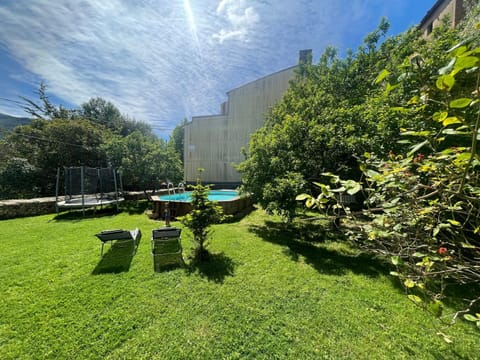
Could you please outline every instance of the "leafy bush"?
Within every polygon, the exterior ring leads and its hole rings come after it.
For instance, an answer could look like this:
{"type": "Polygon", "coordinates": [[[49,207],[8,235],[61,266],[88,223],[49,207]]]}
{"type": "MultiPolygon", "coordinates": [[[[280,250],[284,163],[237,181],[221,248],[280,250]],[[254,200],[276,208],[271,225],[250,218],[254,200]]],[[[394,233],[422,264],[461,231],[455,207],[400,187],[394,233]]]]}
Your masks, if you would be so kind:
{"type": "Polygon", "coordinates": [[[194,238],[195,249],[194,256],[196,259],[201,261],[206,259],[208,255],[208,251],[206,249],[206,244],[209,234],[209,227],[213,224],[220,222],[223,218],[223,209],[208,199],[209,186],[202,185],[200,178],[197,181],[197,185],[193,186],[193,191],[191,195],[191,199],[192,211],[186,215],[181,220],[182,224],[184,225],[192,231],[194,238]]]}
{"type": "Polygon", "coordinates": [[[50,102],[46,93],[46,86],[42,83],[38,92],[40,103],[24,98],[25,110],[36,118],[27,125],[17,127],[0,142],[0,168],[11,173],[10,177],[0,177],[0,188],[4,189],[0,197],[22,197],[51,196],[55,194],[56,173],[57,167],[82,165],[96,167],[114,166],[122,171],[124,190],[144,190],[157,188],[162,180],[181,181],[183,173],[180,157],[166,141],[157,138],[148,124],[132,120],[121,114],[113,104],[100,98],[93,99],[82,105],[82,109],[70,110],[55,106],[50,102]],[[14,167],[11,159],[21,158],[35,168],[35,176],[25,177],[26,168],[14,167]],[[11,180],[20,178],[29,180],[16,181],[12,189],[11,180]],[[11,172],[17,168],[16,174],[11,172]]]}
{"type": "Polygon", "coordinates": [[[35,184],[36,169],[26,159],[14,157],[8,160],[4,167],[0,171],[0,199],[12,199],[32,196],[36,193],[33,184],[35,184]]]}
{"type": "MultiPolygon", "coordinates": [[[[399,101],[412,98],[412,90],[418,93],[419,85],[430,84],[430,79],[446,56],[443,52],[454,43],[457,32],[442,27],[436,42],[426,42],[415,29],[396,36],[388,38],[380,45],[379,40],[386,34],[389,24],[383,20],[377,30],[367,36],[362,46],[355,52],[350,51],[344,60],[338,57],[335,49],[327,48],[317,64],[300,66],[297,77],[279,104],[273,108],[264,125],[251,138],[246,160],[238,166],[245,190],[253,194],[264,208],[288,216],[293,216],[295,198],[289,186],[278,187],[279,182],[288,178],[287,173],[296,174],[296,182],[309,184],[321,180],[323,173],[330,172],[348,178],[359,180],[361,173],[358,168],[358,157],[365,152],[371,152],[387,154],[390,150],[401,152],[407,145],[398,142],[400,128],[406,127],[421,131],[424,125],[421,114],[405,111],[399,111],[392,105],[399,101]],[[383,88],[374,83],[383,68],[384,80],[397,79],[421,57],[428,59],[422,63],[422,72],[408,72],[401,84],[386,84],[383,88]],[[418,53],[419,57],[408,57],[413,53],[418,53]]],[[[427,111],[436,112],[437,105],[431,103],[427,111]]]]}
{"type": "MultiPolygon", "coordinates": [[[[358,183],[354,192],[362,188],[366,195],[366,209],[360,214],[367,217],[369,221],[359,220],[355,214],[345,209],[349,218],[356,222],[358,231],[350,234],[363,249],[387,257],[396,268],[394,274],[401,279],[410,299],[427,307],[436,309],[437,314],[441,313],[441,300],[445,295],[446,287],[453,284],[480,284],[480,156],[477,143],[480,136],[480,97],[479,90],[480,78],[479,61],[480,47],[472,47],[468,41],[463,41],[446,52],[451,58],[449,62],[438,70],[438,74],[432,81],[424,83],[403,106],[397,107],[397,111],[414,114],[424,119],[422,131],[402,129],[403,143],[410,146],[409,151],[398,154],[391,152],[386,159],[367,152],[362,162],[363,184],[358,183]],[[437,110],[431,115],[432,105],[437,110]]],[[[322,184],[323,195],[316,198],[306,195],[298,196],[300,200],[307,199],[307,205],[325,209],[332,198],[332,189],[322,184]]],[[[467,309],[457,312],[454,317],[474,309],[480,298],[478,293],[467,303],[467,309]]],[[[406,75],[399,77],[400,81],[409,77],[409,73],[422,71],[421,66],[402,67],[406,75]]],[[[402,83],[392,84],[387,82],[386,87],[400,87],[402,83]]],[[[377,82],[389,78],[384,71],[377,82]]],[[[469,315],[467,320],[475,321],[475,316],[469,315]]],[[[420,73],[410,75],[421,78],[420,73]]]]}

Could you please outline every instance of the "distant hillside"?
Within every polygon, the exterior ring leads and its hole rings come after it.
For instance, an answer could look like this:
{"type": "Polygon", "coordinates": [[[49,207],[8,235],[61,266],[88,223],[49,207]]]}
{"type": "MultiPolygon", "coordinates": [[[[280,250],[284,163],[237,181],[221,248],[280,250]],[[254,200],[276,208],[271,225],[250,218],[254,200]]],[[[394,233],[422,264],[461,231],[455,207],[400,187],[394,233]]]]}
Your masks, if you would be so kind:
{"type": "MultiPolygon", "coordinates": [[[[16,117],[0,113],[0,129],[8,130],[9,131],[16,127],[16,126],[21,125],[27,124],[32,121],[31,120],[30,118],[22,117],[16,117]]],[[[5,135],[3,131],[0,131],[0,138],[4,136],[5,135]]]]}

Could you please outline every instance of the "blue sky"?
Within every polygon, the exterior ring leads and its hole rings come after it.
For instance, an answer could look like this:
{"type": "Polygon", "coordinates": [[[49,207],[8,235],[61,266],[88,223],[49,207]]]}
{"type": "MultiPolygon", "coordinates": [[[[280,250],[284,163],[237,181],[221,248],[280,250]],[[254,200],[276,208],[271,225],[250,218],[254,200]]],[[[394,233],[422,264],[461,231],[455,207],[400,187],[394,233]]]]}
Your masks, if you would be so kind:
{"type": "Polygon", "coordinates": [[[161,137],[166,137],[182,119],[197,115],[216,114],[228,91],[257,78],[296,64],[299,49],[312,49],[315,63],[327,45],[333,45],[343,54],[347,48],[357,49],[365,35],[374,30],[384,15],[391,23],[390,36],[399,33],[418,23],[436,1],[429,0],[166,0],[0,0],[0,112],[20,116],[26,116],[15,102],[19,95],[36,100],[35,92],[41,81],[45,82],[51,101],[73,109],[93,97],[101,97],[114,103],[122,112],[132,118],[150,123],[161,137]]]}

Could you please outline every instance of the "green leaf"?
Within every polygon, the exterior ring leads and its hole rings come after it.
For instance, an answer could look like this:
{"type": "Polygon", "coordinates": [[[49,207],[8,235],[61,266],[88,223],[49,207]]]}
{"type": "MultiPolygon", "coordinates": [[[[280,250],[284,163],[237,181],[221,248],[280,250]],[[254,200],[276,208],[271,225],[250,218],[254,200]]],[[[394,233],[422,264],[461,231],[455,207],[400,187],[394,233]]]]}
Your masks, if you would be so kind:
{"type": "Polygon", "coordinates": [[[453,53],[453,55],[457,57],[461,56],[466,53],[468,49],[467,46],[463,45],[458,47],[457,47],[453,53]]]}
{"type": "Polygon", "coordinates": [[[438,300],[434,300],[433,302],[428,305],[428,310],[432,313],[437,317],[439,317],[442,315],[443,311],[443,307],[444,307],[442,302],[438,300]]]}
{"type": "Polygon", "coordinates": [[[416,252],[412,254],[412,256],[417,257],[425,257],[425,254],[418,252],[416,252]]]}
{"type": "Polygon", "coordinates": [[[469,106],[472,101],[472,99],[468,98],[458,98],[460,99],[456,99],[450,102],[449,106],[452,108],[464,108],[468,106],[469,106]]]}
{"type": "Polygon", "coordinates": [[[392,271],[391,270],[390,275],[398,277],[401,275],[397,272],[393,271],[392,271]]]}
{"type": "Polygon", "coordinates": [[[419,150],[424,146],[428,144],[428,140],[426,140],[422,142],[413,146],[409,152],[408,155],[410,156],[417,152],[419,150]]]}
{"type": "Polygon", "coordinates": [[[444,120],[442,123],[445,127],[449,125],[460,123],[462,123],[462,121],[457,117],[449,117],[445,119],[444,120]]]}
{"type": "Polygon", "coordinates": [[[418,104],[420,101],[420,97],[416,95],[412,97],[407,103],[407,104],[412,105],[418,104]]]}
{"type": "Polygon", "coordinates": [[[396,266],[399,265],[400,261],[400,257],[398,256],[392,256],[391,259],[392,264],[396,266]]]}
{"type": "Polygon", "coordinates": [[[364,173],[367,177],[371,178],[375,177],[380,176],[380,173],[376,172],[376,171],[371,169],[367,169],[364,173]]]}
{"type": "Polygon", "coordinates": [[[362,188],[361,184],[353,180],[348,180],[343,183],[343,184],[346,188],[346,192],[350,195],[353,195],[359,192],[362,188]]]}
{"type": "Polygon", "coordinates": [[[462,162],[466,163],[470,160],[471,154],[472,153],[467,152],[463,152],[456,155],[455,160],[455,164],[461,164],[462,162]]]}
{"type": "Polygon", "coordinates": [[[451,72],[456,61],[456,58],[453,58],[447,66],[443,67],[438,71],[440,75],[444,75],[449,73],[451,72]]]}
{"type": "Polygon", "coordinates": [[[314,206],[315,204],[315,202],[313,198],[308,198],[305,203],[305,206],[308,208],[310,208],[314,206]]]}
{"type": "Polygon", "coordinates": [[[419,297],[415,295],[408,295],[407,297],[411,300],[416,303],[421,303],[422,301],[423,300],[419,297]]]}
{"type": "Polygon", "coordinates": [[[438,89],[443,90],[450,91],[454,85],[455,83],[455,79],[452,75],[446,74],[448,75],[443,75],[438,78],[437,77],[436,85],[438,89]]]}
{"type": "Polygon", "coordinates": [[[362,188],[362,186],[361,185],[357,183],[354,187],[347,189],[347,194],[352,195],[354,195],[359,192],[362,188]]]}
{"type": "Polygon", "coordinates": [[[470,314],[464,314],[464,316],[465,320],[474,322],[479,321],[480,321],[480,318],[478,318],[470,314]]]}
{"type": "Polygon", "coordinates": [[[404,113],[408,113],[410,110],[408,108],[402,107],[391,107],[390,110],[392,111],[404,113]]]}
{"type": "Polygon", "coordinates": [[[435,112],[432,117],[434,121],[442,122],[444,120],[448,117],[448,112],[444,111],[437,111],[439,112],[435,112]]]}
{"type": "Polygon", "coordinates": [[[407,278],[404,282],[404,284],[407,288],[411,288],[415,287],[416,283],[415,285],[415,282],[410,279],[407,278]]]}
{"type": "Polygon", "coordinates": [[[461,226],[461,223],[458,221],[451,219],[447,219],[447,221],[451,224],[455,226],[461,226]]]}
{"type": "Polygon", "coordinates": [[[478,58],[474,56],[467,56],[463,57],[458,57],[454,67],[454,74],[464,69],[473,67],[477,64],[478,60],[478,58]]]}
{"type": "Polygon", "coordinates": [[[307,199],[311,197],[309,194],[300,194],[296,196],[296,200],[298,201],[302,201],[307,199]]]}
{"type": "Polygon", "coordinates": [[[474,245],[462,242],[461,243],[462,248],[467,248],[474,249],[477,247],[475,246],[474,245]]]}
{"type": "Polygon", "coordinates": [[[447,49],[447,53],[449,53],[453,52],[457,49],[461,47],[468,42],[468,40],[464,40],[458,43],[454,46],[448,50],[447,49]]]}
{"type": "Polygon", "coordinates": [[[374,82],[374,84],[378,84],[379,83],[387,77],[390,73],[388,70],[385,69],[381,71],[377,77],[374,82]]]}
{"type": "Polygon", "coordinates": [[[431,135],[433,133],[430,131],[426,130],[424,131],[405,131],[401,133],[400,134],[400,135],[405,136],[416,136],[423,137],[431,135]]]}
{"type": "Polygon", "coordinates": [[[393,90],[399,87],[400,85],[398,84],[392,85],[389,83],[387,83],[386,90],[387,95],[389,93],[393,90]]]}

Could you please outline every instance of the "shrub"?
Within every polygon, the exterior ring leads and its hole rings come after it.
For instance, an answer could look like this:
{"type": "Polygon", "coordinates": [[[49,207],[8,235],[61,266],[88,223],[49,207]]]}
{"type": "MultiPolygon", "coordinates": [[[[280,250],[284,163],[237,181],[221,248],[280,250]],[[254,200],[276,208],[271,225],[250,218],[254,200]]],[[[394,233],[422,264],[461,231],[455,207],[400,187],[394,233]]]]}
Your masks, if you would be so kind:
{"type": "MultiPolygon", "coordinates": [[[[355,221],[360,231],[351,235],[363,249],[386,257],[397,269],[392,273],[400,278],[410,299],[427,307],[434,307],[437,314],[441,313],[441,301],[448,285],[469,284],[480,284],[480,157],[477,144],[480,132],[480,97],[479,90],[480,78],[479,61],[480,47],[472,47],[465,41],[448,50],[451,60],[439,70],[433,85],[423,84],[405,106],[397,107],[397,111],[412,112],[423,117],[424,127],[422,131],[402,129],[402,134],[410,147],[408,152],[380,157],[373,154],[366,153],[362,162],[363,184],[358,183],[356,190],[362,188],[366,195],[366,208],[362,213],[369,221],[357,221],[355,214],[347,211],[349,218],[355,221]],[[428,113],[430,103],[435,103],[436,110],[432,115],[428,113]]],[[[298,199],[307,199],[307,205],[324,209],[332,198],[330,186],[322,185],[323,195],[317,198],[302,194],[298,199]]],[[[467,308],[456,313],[454,319],[460,314],[472,311],[480,300],[478,292],[468,301],[467,308]]],[[[400,78],[408,78],[408,74],[422,69],[412,67],[405,70],[407,75],[400,78]]],[[[470,315],[467,320],[473,321],[474,316],[470,315]]],[[[386,85],[392,87],[400,84],[386,85]]]]}
{"type": "Polygon", "coordinates": [[[202,185],[201,180],[197,178],[197,185],[193,186],[193,190],[191,197],[192,211],[183,217],[181,221],[184,225],[192,231],[194,237],[195,249],[194,257],[198,260],[204,260],[208,256],[208,252],[206,249],[206,242],[209,235],[209,227],[213,224],[220,222],[223,218],[223,209],[208,199],[209,186],[202,185]]]}

